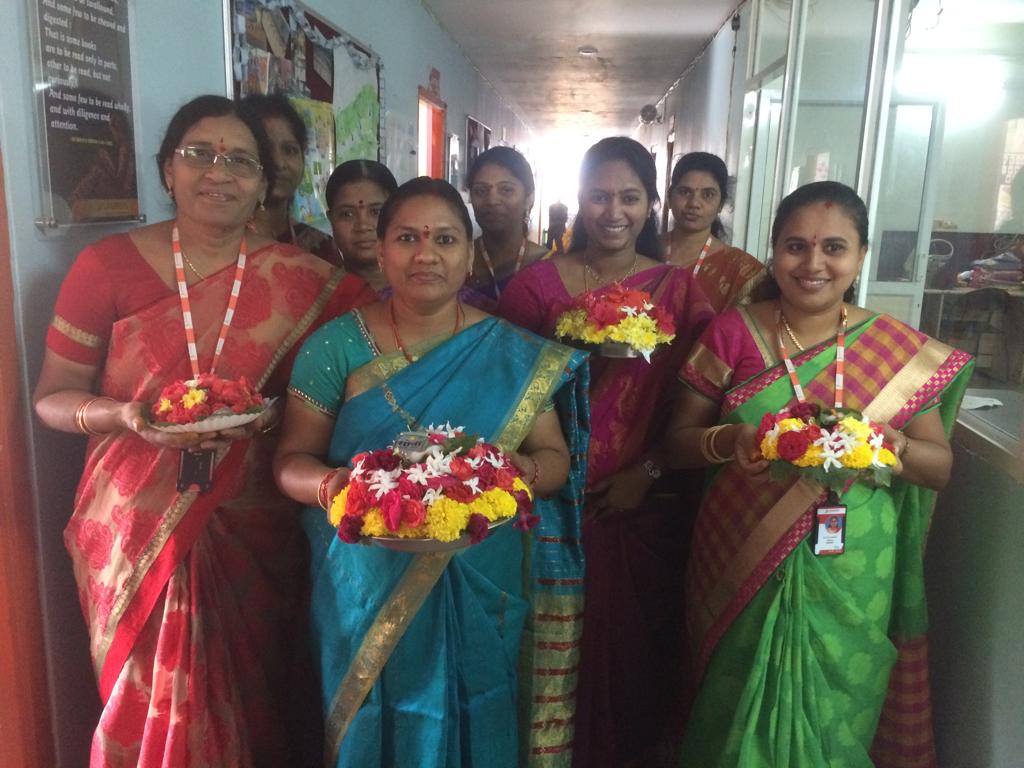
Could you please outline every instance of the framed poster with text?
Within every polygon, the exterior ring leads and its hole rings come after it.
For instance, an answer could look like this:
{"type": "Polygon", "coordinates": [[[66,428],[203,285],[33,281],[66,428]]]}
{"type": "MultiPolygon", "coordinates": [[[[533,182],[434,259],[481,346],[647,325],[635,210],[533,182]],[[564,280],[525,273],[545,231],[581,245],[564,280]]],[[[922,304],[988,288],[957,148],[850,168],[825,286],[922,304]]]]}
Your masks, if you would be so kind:
{"type": "Polygon", "coordinates": [[[36,21],[34,39],[38,121],[44,219],[49,226],[105,221],[138,220],[139,212],[129,32],[128,3],[111,0],[29,0],[36,21]]]}

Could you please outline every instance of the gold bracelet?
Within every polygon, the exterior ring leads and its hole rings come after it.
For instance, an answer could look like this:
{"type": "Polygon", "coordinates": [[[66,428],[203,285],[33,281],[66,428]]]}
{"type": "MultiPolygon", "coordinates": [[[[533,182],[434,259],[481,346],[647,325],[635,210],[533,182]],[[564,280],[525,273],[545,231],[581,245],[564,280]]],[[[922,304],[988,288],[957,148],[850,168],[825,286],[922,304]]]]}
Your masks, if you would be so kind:
{"type": "Polygon", "coordinates": [[[705,429],[701,436],[700,449],[702,455],[709,464],[722,464],[730,461],[735,457],[731,456],[724,456],[718,453],[714,445],[716,435],[730,425],[717,425],[705,429]]]}
{"type": "Polygon", "coordinates": [[[101,435],[105,433],[90,428],[86,420],[86,414],[88,407],[100,400],[108,400],[115,402],[113,398],[106,396],[96,396],[82,402],[77,408],[74,416],[74,420],[76,427],[81,433],[93,436],[101,435]]]}

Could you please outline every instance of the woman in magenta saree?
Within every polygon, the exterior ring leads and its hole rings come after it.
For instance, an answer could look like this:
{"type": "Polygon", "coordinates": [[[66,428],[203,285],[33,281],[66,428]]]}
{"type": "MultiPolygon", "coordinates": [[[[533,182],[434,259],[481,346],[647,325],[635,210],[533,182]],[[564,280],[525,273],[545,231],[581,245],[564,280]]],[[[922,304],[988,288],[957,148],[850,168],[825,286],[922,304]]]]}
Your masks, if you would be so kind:
{"type": "Polygon", "coordinates": [[[666,309],[675,322],[676,340],[646,360],[591,357],[591,440],[588,456],[588,494],[582,535],[586,560],[584,617],[573,764],[580,766],[622,766],[635,759],[649,765],[665,734],[679,679],[681,568],[685,541],[678,526],[673,526],[673,512],[647,497],[665,461],[661,447],[662,422],[658,416],[670,413],[674,388],[674,370],[713,313],[689,272],[661,264],[651,208],[657,197],[655,168],[648,152],[631,139],[617,138],[602,140],[588,151],[581,175],[580,205],[571,252],[533,265],[511,281],[499,304],[499,313],[508,320],[543,335],[553,336],[557,318],[575,296],[585,290],[602,290],[614,284],[649,292],[652,302],[666,309]]]}
{"type": "Polygon", "coordinates": [[[173,281],[172,226],[176,224],[192,271],[186,276],[199,365],[209,368],[236,273],[236,254],[248,251],[235,310],[216,369],[220,377],[245,377],[266,395],[282,394],[296,346],[319,323],[373,298],[367,285],[292,247],[242,235],[265,181],[237,164],[265,157],[260,133],[237,118],[230,100],[202,96],[179,110],[169,128],[160,164],[178,207],[177,219],[105,239],[82,252],[64,281],[48,336],[46,360],[36,391],[36,410],[48,426],[90,434],[84,470],[65,535],[88,628],[103,710],[92,744],[92,766],[282,765],[303,760],[307,742],[318,750],[303,714],[313,696],[302,652],[306,556],[295,505],[275,490],[270,472],[274,435],[262,433],[279,417],[274,407],[248,427],[202,438],[158,433],[145,423],[145,409],[168,383],[192,377],[180,300],[173,281]],[[179,449],[201,445],[216,449],[212,488],[202,493],[175,490],[179,449]],[[179,146],[213,147],[225,157],[201,169],[172,151],[179,146]],[[222,252],[207,245],[226,241],[222,252]]]}
{"type": "Polygon", "coordinates": [[[952,458],[947,440],[972,366],[969,355],[950,348],[885,315],[877,315],[843,301],[866,253],[867,213],[853,190],[832,181],[802,187],[782,202],[773,229],[775,298],[730,311],[716,318],[695,347],[681,374],[691,389],[680,399],[670,438],[679,463],[715,465],[696,522],[686,584],[687,627],[700,685],[686,732],[681,763],[686,766],[934,766],[930,713],[923,575],[924,544],[935,493],[948,480],[952,458]],[[889,489],[854,481],[830,502],[822,485],[804,478],[769,479],[754,436],[762,416],[803,401],[830,408],[836,400],[884,425],[899,460],[889,489]],[[846,506],[845,541],[838,549],[816,554],[813,541],[815,510],[835,503],[846,506]],[[785,356],[791,356],[799,390],[786,373],[785,356]]]}

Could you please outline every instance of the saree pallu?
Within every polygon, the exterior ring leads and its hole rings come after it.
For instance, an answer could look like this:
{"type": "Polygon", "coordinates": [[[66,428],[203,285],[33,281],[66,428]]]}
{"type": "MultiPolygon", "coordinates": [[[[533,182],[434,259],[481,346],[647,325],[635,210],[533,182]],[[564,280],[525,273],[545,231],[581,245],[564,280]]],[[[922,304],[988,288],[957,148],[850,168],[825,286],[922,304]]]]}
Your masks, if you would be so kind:
{"type": "MultiPolygon", "coordinates": [[[[104,707],[92,746],[92,766],[283,765],[302,753],[302,742],[315,737],[301,720],[294,723],[300,733],[290,732],[312,672],[302,673],[300,645],[305,551],[295,506],[274,489],[271,473],[272,440],[264,437],[235,443],[217,454],[212,489],[202,494],[175,491],[179,451],[159,448],[125,430],[89,440],[85,469],[65,535],[90,635],[90,647],[104,707]]],[[[250,255],[234,319],[217,371],[223,377],[246,377],[260,389],[327,306],[366,300],[366,285],[290,248],[268,247],[250,255]]],[[[164,297],[113,323],[99,391],[120,401],[154,402],[164,385],[191,375],[178,296],[169,289],[164,297]]],[[[235,271],[227,268],[189,289],[201,368],[209,368],[235,271]]]]}
{"type": "MultiPolygon", "coordinates": [[[[896,479],[888,490],[855,483],[840,499],[848,507],[845,553],[832,557],[816,557],[809,543],[814,508],[826,498],[821,487],[806,480],[778,483],[744,474],[734,463],[717,467],[698,514],[687,577],[686,612],[701,685],[685,737],[683,766],[853,766],[934,764],[925,649],[926,619],[923,580],[923,550],[935,493],[896,479]]],[[[845,399],[847,406],[901,429],[918,413],[937,404],[948,434],[972,368],[970,358],[884,315],[867,320],[847,334],[845,399]]],[[[727,391],[721,408],[724,423],[758,423],[765,412],[778,410],[794,401],[792,387],[781,364],[727,391]]],[[[794,360],[809,401],[828,404],[833,398],[836,347],[830,342],[803,353],[794,360]]],[[[711,381],[729,367],[705,348],[691,358],[711,381]]]]}
{"type": "Polygon", "coordinates": [[[765,266],[752,256],[739,248],[727,247],[708,255],[697,276],[697,280],[716,313],[720,313],[729,307],[742,303],[748,300],[751,293],[764,278],[766,274],[765,266]]]}
{"type": "MultiPolygon", "coordinates": [[[[330,465],[347,464],[356,452],[384,447],[409,426],[388,398],[422,425],[450,423],[511,450],[518,447],[547,403],[554,399],[573,459],[569,481],[559,497],[537,502],[540,525],[527,534],[503,524],[482,542],[456,553],[408,553],[342,543],[320,509],[308,508],[302,517],[312,548],[314,653],[320,670],[326,734],[326,765],[502,768],[526,763],[546,765],[571,751],[577,646],[582,610],[582,556],[579,531],[587,433],[586,374],[582,355],[494,319],[483,320],[429,350],[410,365],[400,353],[374,357],[362,332],[353,329],[348,316],[313,338],[348,346],[344,355],[351,365],[328,454],[330,465]]],[[[301,395],[301,384],[295,377],[290,391],[301,395]]]]}

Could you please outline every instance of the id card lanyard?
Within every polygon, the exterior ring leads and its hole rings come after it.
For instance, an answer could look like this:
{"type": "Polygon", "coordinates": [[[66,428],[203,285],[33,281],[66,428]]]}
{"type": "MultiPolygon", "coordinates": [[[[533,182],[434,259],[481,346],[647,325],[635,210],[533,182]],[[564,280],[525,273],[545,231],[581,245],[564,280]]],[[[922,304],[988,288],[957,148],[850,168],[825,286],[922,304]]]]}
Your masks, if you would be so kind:
{"type": "MultiPolygon", "coordinates": [[[[189,357],[194,378],[198,379],[201,374],[199,363],[195,334],[177,224],[173,226],[172,233],[172,245],[175,267],[175,273],[182,313],[189,357]]],[[[234,280],[209,372],[214,373],[222,353],[226,337],[232,322],[241,287],[246,265],[246,242],[243,236],[237,260],[234,280]]]]}
{"type": "MultiPolygon", "coordinates": [[[[692,270],[692,274],[695,278],[699,273],[710,251],[714,236],[709,235],[701,250],[692,270]]],[[[666,246],[665,257],[665,261],[669,262],[671,258],[671,242],[666,246]]]]}
{"type": "MultiPolygon", "coordinates": [[[[814,528],[813,553],[819,556],[842,554],[845,550],[846,507],[840,504],[835,492],[830,489],[825,503],[816,507],[813,522],[814,528]]],[[[844,304],[841,309],[840,322],[836,337],[836,363],[834,408],[843,408],[844,394],[845,349],[845,336],[847,324],[847,312],[844,304]]],[[[780,312],[777,331],[779,353],[785,366],[797,401],[802,404],[807,402],[794,365],[788,354],[783,340],[782,329],[783,317],[780,312]]]]}
{"type": "MultiPolygon", "coordinates": [[[[495,298],[500,301],[501,292],[493,265],[482,238],[480,240],[481,252],[481,256],[494,284],[495,298]]],[[[518,252],[513,273],[513,276],[517,275],[521,268],[525,257],[526,247],[526,239],[524,238],[518,252]]]]}

